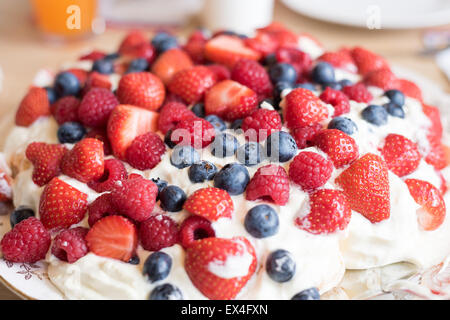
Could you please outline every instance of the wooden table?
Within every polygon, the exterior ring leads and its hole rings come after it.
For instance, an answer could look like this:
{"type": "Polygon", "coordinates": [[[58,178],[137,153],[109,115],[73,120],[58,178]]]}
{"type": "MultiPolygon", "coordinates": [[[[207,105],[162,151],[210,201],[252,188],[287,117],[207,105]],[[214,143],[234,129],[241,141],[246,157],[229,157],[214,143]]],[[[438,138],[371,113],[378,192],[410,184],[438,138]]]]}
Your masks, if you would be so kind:
{"type": "MultiPolygon", "coordinates": [[[[0,93],[0,117],[9,112],[14,112],[17,105],[37,71],[44,66],[56,70],[62,62],[69,61],[77,58],[80,52],[94,48],[111,51],[115,50],[121,38],[125,34],[126,30],[108,30],[102,35],[80,42],[75,42],[64,45],[44,43],[30,21],[30,9],[26,0],[16,0],[14,1],[0,1],[0,65],[4,74],[3,89],[0,93]]],[[[344,46],[361,45],[381,54],[393,64],[411,69],[432,80],[446,91],[450,93],[450,84],[443,74],[439,70],[432,57],[425,57],[418,54],[422,47],[421,42],[422,30],[410,30],[400,31],[359,29],[325,23],[296,14],[277,2],[275,9],[275,20],[283,23],[294,30],[308,32],[314,35],[329,49],[334,49],[344,46]]],[[[17,297],[0,284],[0,299],[17,299],[17,297]]],[[[195,19],[182,33],[186,33],[197,25],[195,19]]]]}

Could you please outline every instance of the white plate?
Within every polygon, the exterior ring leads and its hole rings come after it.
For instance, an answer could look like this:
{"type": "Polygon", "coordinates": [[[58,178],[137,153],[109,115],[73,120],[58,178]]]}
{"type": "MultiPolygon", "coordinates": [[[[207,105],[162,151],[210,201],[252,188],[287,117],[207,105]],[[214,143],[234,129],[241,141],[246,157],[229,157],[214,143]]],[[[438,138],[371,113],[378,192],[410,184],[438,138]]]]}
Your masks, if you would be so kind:
{"type": "Polygon", "coordinates": [[[353,26],[374,28],[379,21],[381,29],[400,29],[428,27],[442,25],[450,23],[450,1],[446,0],[337,0],[316,0],[312,1],[306,0],[281,0],[286,6],[297,12],[313,18],[335,23],[353,26]]]}

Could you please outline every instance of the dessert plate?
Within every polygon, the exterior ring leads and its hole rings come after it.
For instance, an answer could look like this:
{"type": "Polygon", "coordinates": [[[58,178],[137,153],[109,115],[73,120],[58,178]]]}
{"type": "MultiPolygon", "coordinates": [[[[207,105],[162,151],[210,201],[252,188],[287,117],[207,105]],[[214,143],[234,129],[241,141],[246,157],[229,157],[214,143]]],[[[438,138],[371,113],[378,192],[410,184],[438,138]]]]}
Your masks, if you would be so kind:
{"type": "Polygon", "coordinates": [[[418,0],[399,0],[395,1],[387,0],[358,0],[360,1],[346,0],[337,1],[329,0],[303,1],[295,0],[281,0],[285,5],[291,9],[297,12],[313,18],[339,24],[361,27],[374,27],[379,21],[381,29],[401,29],[431,27],[450,23],[450,2],[441,0],[430,0],[426,1],[418,0]]]}

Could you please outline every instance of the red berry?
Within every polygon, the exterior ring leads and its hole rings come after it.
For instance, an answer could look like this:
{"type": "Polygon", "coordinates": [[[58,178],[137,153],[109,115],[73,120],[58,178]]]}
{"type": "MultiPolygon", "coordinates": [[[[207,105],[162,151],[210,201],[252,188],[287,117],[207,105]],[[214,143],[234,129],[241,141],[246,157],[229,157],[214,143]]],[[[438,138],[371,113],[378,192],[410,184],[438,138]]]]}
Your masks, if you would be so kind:
{"type": "Polygon", "coordinates": [[[230,219],[234,211],[233,201],[227,191],[218,188],[208,187],[196,191],[184,202],[184,209],[191,213],[205,218],[211,221],[216,221],[219,219],[225,217],[230,219]]]}
{"type": "Polygon", "coordinates": [[[88,76],[88,72],[86,70],[78,68],[70,68],[72,69],[67,69],[66,72],[69,72],[73,74],[78,80],[82,88],[85,84],[88,76]]]}
{"type": "Polygon", "coordinates": [[[389,70],[389,66],[385,59],[378,55],[368,50],[361,47],[355,47],[350,51],[353,59],[358,68],[358,72],[363,76],[372,71],[385,68],[389,70]]]}
{"type": "Polygon", "coordinates": [[[72,229],[64,230],[58,234],[55,238],[53,242],[51,251],[54,256],[61,260],[69,263],[73,263],[87,254],[89,250],[85,238],[88,232],[88,228],[77,227],[72,229]]]}
{"type": "Polygon", "coordinates": [[[282,126],[281,118],[277,111],[273,110],[261,109],[257,109],[244,119],[242,123],[242,129],[249,140],[263,141],[272,133],[281,130],[282,126]]]}
{"type": "Polygon", "coordinates": [[[193,215],[184,220],[181,225],[179,234],[181,245],[186,249],[192,245],[195,241],[200,240],[206,238],[215,237],[215,232],[211,225],[210,221],[204,218],[199,216],[193,215]]]}
{"type": "Polygon", "coordinates": [[[422,101],[423,99],[421,90],[416,84],[411,81],[404,79],[398,79],[395,83],[394,87],[392,88],[402,91],[406,96],[422,101]]]}
{"type": "Polygon", "coordinates": [[[328,155],[331,160],[336,168],[340,168],[346,165],[350,164],[354,161],[359,157],[359,152],[358,147],[354,139],[348,135],[341,131],[336,129],[324,129],[315,135],[313,139],[312,143],[328,155]]]}
{"type": "Polygon", "coordinates": [[[289,128],[294,128],[308,126],[314,123],[320,122],[324,120],[328,117],[328,110],[325,104],[318,99],[311,91],[301,88],[297,88],[290,92],[285,98],[285,110],[284,112],[286,121],[289,128]]]}
{"type": "Polygon", "coordinates": [[[140,170],[144,170],[153,169],[160,161],[165,152],[166,147],[164,143],[158,135],[152,132],[147,133],[137,137],[128,148],[126,152],[126,158],[128,163],[133,167],[140,170]]]}
{"type": "Polygon", "coordinates": [[[174,128],[179,122],[185,119],[194,118],[196,117],[195,114],[182,103],[178,102],[168,102],[161,108],[158,124],[158,128],[164,135],[170,130],[174,128]]]}
{"type": "Polygon", "coordinates": [[[357,72],[357,68],[349,51],[347,50],[338,50],[340,51],[332,52],[326,52],[319,57],[318,60],[321,61],[327,62],[333,66],[337,68],[343,69],[350,72],[355,73],[357,72]]]}
{"type": "Polygon", "coordinates": [[[260,97],[263,99],[272,95],[273,87],[267,72],[257,61],[245,59],[241,59],[233,67],[231,75],[231,79],[240,83],[246,86],[255,92],[260,97]]]}
{"type": "Polygon", "coordinates": [[[178,242],[178,226],[176,222],[169,217],[164,215],[158,215],[150,217],[146,220],[141,223],[139,229],[139,235],[141,244],[145,250],[152,251],[158,251],[164,248],[172,246],[178,242]]]}
{"type": "Polygon", "coordinates": [[[190,56],[193,62],[197,64],[201,64],[205,62],[204,51],[206,43],[206,39],[201,31],[195,31],[189,38],[187,42],[183,48],[186,53],[190,56]]]}
{"type": "Polygon", "coordinates": [[[99,193],[108,192],[106,191],[111,191],[123,181],[127,179],[127,172],[125,167],[122,162],[116,159],[107,159],[104,163],[104,170],[103,175],[99,179],[88,182],[87,185],[92,189],[99,193]]]}
{"type": "Polygon", "coordinates": [[[306,151],[298,154],[289,165],[289,177],[292,181],[300,186],[304,191],[310,191],[318,188],[324,185],[329,179],[333,170],[333,166],[332,162],[317,153],[306,151]]]}
{"type": "Polygon", "coordinates": [[[369,103],[373,98],[372,94],[368,91],[365,85],[361,83],[357,83],[357,84],[346,86],[342,89],[342,92],[351,100],[355,100],[353,101],[360,102],[369,103]]]}
{"type": "Polygon", "coordinates": [[[79,122],[78,113],[78,109],[80,105],[80,100],[73,96],[66,96],[56,101],[51,107],[52,113],[56,121],[60,125],[66,122],[79,122]]]}
{"type": "Polygon", "coordinates": [[[36,87],[32,87],[21,101],[18,109],[15,116],[15,124],[18,126],[23,126],[27,127],[29,126],[40,117],[50,115],[50,109],[49,102],[46,90],[42,88],[36,87]]]}
{"type": "Polygon", "coordinates": [[[150,42],[144,42],[128,49],[126,53],[123,54],[124,56],[134,58],[142,58],[147,60],[149,64],[153,63],[154,59],[155,59],[157,54],[155,49],[151,44],[150,42]]]}
{"type": "Polygon", "coordinates": [[[101,141],[103,144],[104,155],[106,156],[111,155],[112,152],[110,143],[107,137],[107,134],[105,130],[101,128],[95,128],[91,130],[85,135],[85,138],[93,138],[101,141]]]}
{"type": "Polygon", "coordinates": [[[416,144],[402,135],[394,134],[390,134],[385,138],[385,142],[383,148],[381,149],[381,153],[389,169],[397,175],[401,177],[405,176],[415,171],[419,165],[421,157],[416,144]]]}
{"type": "Polygon", "coordinates": [[[254,201],[255,200],[261,200],[270,201],[281,206],[285,205],[289,199],[289,180],[285,169],[278,165],[266,165],[258,169],[247,186],[246,191],[246,200],[254,201]]]}
{"type": "Polygon", "coordinates": [[[173,48],[164,52],[160,55],[152,66],[152,73],[159,77],[164,84],[168,85],[173,77],[176,73],[182,70],[188,69],[192,67],[193,63],[189,56],[184,51],[177,48],[173,48]]]}
{"type": "Polygon", "coordinates": [[[189,104],[197,102],[203,99],[205,92],[209,90],[213,86],[216,81],[215,74],[205,66],[194,66],[194,67],[187,69],[182,70],[176,73],[172,78],[168,86],[169,90],[173,93],[181,97],[189,104]]]}
{"type": "Polygon", "coordinates": [[[79,58],[79,60],[89,60],[94,61],[102,59],[107,55],[105,53],[97,50],[94,50],[90,52],[89,53],[84,55],[79,58]]]}
{"type": "Polygon", "coordinates": [[[112,111],[119,103],[119,102],[115,96],[110,90],[102,88],[93,88],[84,96],[78,109],[78,116],[83,124],[89,127],[102,127],[106,126],[109,117],[112,111]]]}
{"type": "Polygon", "coordinates": [[[428,129],[428,138],[429,140],[435,138],[439,140],[442,138],[443,130],[440,113],[439,109],[437,107],[429,105],[423,103],[422,105],[422,109],[423,113],[427,116],[431,123],[430,127],[428,129]]]}
{"type": "Polygon", "coordinates": [[[319,123],[315,123],[308,126],[296,128],[291,129],[291,134],[295,140],[299,149],[303,149],[311,145],[312,145],[312,141],[314,137],[318,132],[322,130],[322,125],[319,123]]]}
{"type": "Polygon", "coordinates": [[[213,125],[209,122],[201,118],[189,118],[181,121],[176,125],[171,135],[171,140],[176,144],[186,145],[190,145],[197,149],[203,148],[207,146],[214,140],[215,134],[215,130],[213,125]]]}
{"type": "Polygon", "coordinates": [[[137,30],[131,30],[122,41],[119,47],[118,52],[121,54],[126,54],[130,51],[134,50],[135,47],[143,44],[144,43],[148,42],[148,40],[144,34],[141,31],[137,30]]]}
{"type": "Polygon", "coordinates": [[[380,88],[384,90],[388,90],[394,88],[396,83],[397,78],[396,77],[392,72],[390,69],[378,69],[368,73],[364,78],[364,83],[369,86],[375,86],[380,88]]]}
{"type": "Polygon", "coordinates": [[[310,71],[312,67],[312,60],[308,53],[302,51],[296,48],[292,47],[281,47],[275,52],[276,60],[281,63],[287,63],[293,66],[299,76],[299,77],[307,75],[310,71]]]}
{"type": "Polygon", "coordinates": [[[445,154],[445,150],[443,144],[436,138],[432,137],[428,139],[429,143],[429,148],[428,152],[425,157],[425,162],[431,165],[437,170],[441,170],[447,166],[447,162],[445,154]]]}
{"type": "Polygon", "coordinates": [[[109,90],[111,90],[112,86],[108,76],[94,71],[92,71],[88,76],[86,82],[86,83],[82,90],[83,96],[93,88],[103,88],[109,90]]]}
{"type": "Polygon", "coordinates": [[[100,220],[106,216],[113,215],[115,214],[115,210],[111,203],[111,193],[104,193],[93,201],[87,208],[88,212],[88,223],[91,228],[96,222],[100,220]]]}
{"type": "Polygon", "coordinates": [[[222,65],[218,64],[209,64],[211,65],[207,65],[208,69],[214,73],[217,82],[225,80],[231,79],[231,74],[230,70],[226,67],[222,65]]]}
{"type": "Polygon", "coordinates": [[[319,97],[321,100],[328,104],[331,104],[334,108],[334,112],[333,117],[336,117],[346,113],[350,112],[350,103],[348,97],[342,92],[338,90],[335,90],[329,87],[327,87],[321,94],[319,97]]]}

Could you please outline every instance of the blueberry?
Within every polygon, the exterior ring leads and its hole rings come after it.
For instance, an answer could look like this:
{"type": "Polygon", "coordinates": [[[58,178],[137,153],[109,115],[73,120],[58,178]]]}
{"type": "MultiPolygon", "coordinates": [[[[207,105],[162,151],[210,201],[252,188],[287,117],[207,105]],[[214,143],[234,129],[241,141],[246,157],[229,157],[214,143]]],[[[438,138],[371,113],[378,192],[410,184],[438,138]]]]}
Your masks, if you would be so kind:
{"type": "Polygon", "coordinates": [[[297,73],[294,67],[291,65],[287,63],[278,63],[274,65],[272,65],[269,69],[269,75],[272,82],[272,83],[285,82],[292,84],[296,82],[297,78],[297,73]]]}
{"type": "Polygon", "coordinates": [[[169,212],[177,212],[182,210],[184,202],[186,201],[186,194],[182,189],[177,186],[169,185],[162,190],[160,194],[160,204],[162,209],[169,212]]]}
{"type": "Polygon", "coordinates": [[[140,261],[140,260],[139,256],[136,255],[132,257],[128,260],[129,265],[130,264],[135,265],[139,265],[140,261]]]}
{"type": "Polygon", "coordinates": [[[396,117],[400,118],[404,118],[405,117],[405,113],[402,107],[392,102],[390,102],[383,105],[383,106],[390,115],[396,117]]]}
{"type": "Polygon", "coordinates": [[[236,137],[230,134],[225,133],[221,133],[221,134],[215,136],[214,140],[211,144],[211,153],[215,156],[221,158],[233,156],[236,152],[237,149],[239,145],[238,141],[236,137]]]}
{"type": "Polygon", "coordinates": [[[191,111],[198,117],[203,118],[205,117],[205,113],[204,104],[202,103],[197,103],[192,106],[191,111]]]}
{"type": "Polygon", "coordinates": [[[342,89],[342,85],[338,82],[329,82],[331,83],[326,83],[322,85],[323,90],[324,90],[328,87],[330,87],[332,89],[336,90],[340,90],[342,89]]]}
{"type": "Polygon", "coordinates": [[[215,175],[214,180],[214,186],[218,188],[226,190],[230,195],[238,195],[243,193],[248,184],[250,179],[248,171],[243,165],[236,163],[231,163],[226,165],[215,175]]]}
{"type": "Polygon", "coordinates": [[[335,82],[335,75],[334,68],[329,63],[325,62],[320,62],[312,69],[311,73],[311,77],[313,81],[320,84],[333,83],[335,82]]]}
{"type": "Polygon", "coordinates": [[[263,204],[254,207],[247,212],[244,223],[245,228],[249,234],[256,238],[264,238],[272,236],[278,232],[279,222],[278,215],[273,208],[268,205],[263,204]]]}
{"type": "Polygon", "coordinates": [[[50,105],[57,101],[58,100],[58,96],[54,88],[50,87],[45,87],[45,89],[47,93],[47,95],[49,102],[50,105]]]}
{"type": "Polygon", "coordinates": [[[384,93],[385,96],[388,97],[391,102],[401,107],[403,106],[405,102],[405,98],[404,94],[401,91],[394,89],[390,90],[389,90],[384,93]]]}
{"type": "Polygon", "coordinates": [[[127,73],[140,72],[146,71],[149,67],[149,64],[147,60],[143,58],[139,58],[131,61],[128,67],[127,72],[127,73]]]}
{"type": "Polygon", "coordinates": [[[277,105],[281,99],[281,95],[284,89],[292,89],[292,84],[291,84],[287,82],[278,82],[274,85],[273,94],[273,95],[275,99],[275,104],[277,105]]]}
{"type": "Polygon", "coordinates": [[[171,149],[173,149],[176,145],[176,143],[175,143],[171,140],[172,130],[169,130],[165,135],[164,139],[164,143],[171,149]]]}
{"type": "Polygon", "coordinates": [[[278,62],[274,53],[269,53],[271,54],[266,55],[263,61],[263,65],[270,67],[278,62]]]}
{"type": "Polygon", "coordinates": [[[257,164],[261,162],[262,157],[263,149],[259,143],[255,142],[248,142],[238,148],[237,153],[237,157],[238,161],[246,166],[252,166],[257,164]]]}
{"type": "Polygon", "coordinates": [[[337,129],[349,135],[351,135],[357,131],[358,130],[356,125],[351,119],[344,117],[336,117],[330,121],[328,125],[328,129],[337,129]]]}
{"type": "Polygon", "coordinates": [[[57,133],[58,139],[60,143],[75,143],[79,141],[83,138],[86,133],[86,130],[83,125],[77,122],[66,122],[59,127],[57,133]]]}
{"type": "Polygon", "coordinates": [[[25,206],[19,206],[12,212],[10,216],[10,220],[11,228],[14,228],[15,225],[24,220],[31,217],[34,217],[35,215],[34,211],[30,208],[25,206]]]}
{"type": "Polygon", "coordinates": [[[293,137],[289,133],[282,131],[274,132],[267,138],[265,145],[265,151],[268,158],[273,162],[285,162],[289,160],[295,156],[297,152],[297,145],[293,137]]]}
{"type": "Polygon", "coordinates": [[[291,300],[320,300],[320,296],[319,292],[317,288],[313,287],[313,288],[306,289],[298,293],[291,298],[291,300]]]}
{"type": "Polygon", "coordinates": [[[196,163],[189,167],[188,172],[189,179],[194,183],[201,183],[208,180],[212,180],[217,172],[217,170],[216,166],[212,163],[208,161],[201,161],[200,163],[196,163]]]}
{"type": "Polygon", "coordinates": [[[106,74],[106,75],[114,73],[114,64],[112,60],[104,59],[100,59],[93,62],[92,71],[94,71],[98,72],[102,74],[106,74]]]}
{"type": "Polygon", "coordinates": [[[235,120],[235,121],[231,123],[230,128],[230,129],[234,130],[241,129],[242,127],[242,125],[243,119],[239,119],[235,120]]]}
{"type": "Polygon", "coordinates": [[[115,60],[119,58],[120,57],[120,53],[116,52],[114,53],[108,54],[102,59],[107,60],[115,60]]]}
{"type": "Polygon", "coordinates": [[[340,80],[339,83],[341,84],[342,88],[348,86],[352,85],[353,84],[352,81],[351,81],[347,79],[342,79],[344,80],[340,80]]]}
{"type": "Polygon", "coordinates": [[[176,38],[169,34],[164,32],[160,32],[155,35],[150,43],[154,46],[158,53],[161,53],[166,51],[170,49],[178,47],[177,39],[176,38]]]}
{"type": "Polygon", "coordinates": [[[147,276],[151,283],[161,280],[165,279],[168,275],[171,269],[172,265],[172,258],[167,254],[161,251],[157,251],[148,256],[144,264],[143,269],[143,274],[147,276]]]}
{"type": "Polygon", "coordinates": [[[154,179],[154,178],[151,179],[155,184],[157,186],[158,190],[157,200],[159,199],[159,195],[164,188],[168,186],[168,185],[167,181],[163,180],[158,177],[159,178],[154,179]]]}
{"type": "Polygon", "coordinates": [[[220,118],[216,115],[209,115],[204,118],[204,119],[212,124],[216,131],[222,131],[226,130],[226,123],[220,118]]]}
{"type": "Polygon", "coordinates": [[[381,106],[377,105],[369,105],[362,111],[361,115],[364,120],[377,126],[385,125],[387,122],[388,118],[388,114],[385,108],[381,106]]]}
{"type": "Polygon", "coordinates": [[[76,96],[79,92],[81,88],[81,85],[77,77],[73,74],[69,72],[60,72],[55,79],[54,88],[58,96],[62,97],[63,96],[67,96],[71,95],[76,96]]]}
{"type": "Polygon", "coordinates": [[[266,262],[266,270],[270,278],[275,281],[280,283],[285,282],[291,280],[295,273],[296,269],[296,264],[291,253],[285,250],[280,249],[273,252],[267,257],[266,262]]]}
{"type": "Polygon", "coordinates": [[[166,284],[160,285],[154,288],[151,293],[149,299],[152,300],[183,300],[183,296],[180,290],[180,289],[173,285],[168,283],[166,284]]]}
{"type": "Polygon", "coordinates": [[[311,91],[315,91],[316,89],[315,85],[310,83],[300,83],[302,84],[297,84],[293,87],[296,88],[301,88],[306,89],[311,91]]]}
{"type": "Polygon", "coordinates": [[[188,167],[197,162],[200,161],[200,156],[198,152],[191,146],[175,146],[173,149],[170,159],[172,165],[180,169],[182,169],[188,167]]]}

